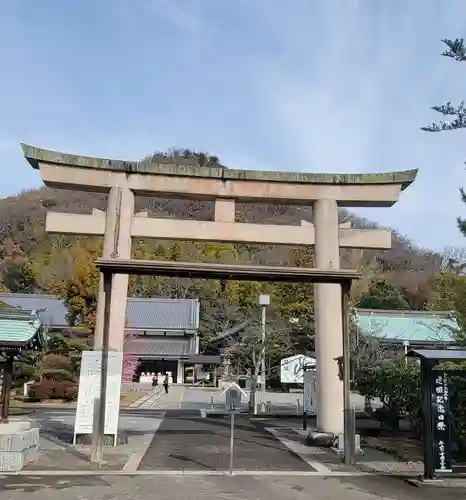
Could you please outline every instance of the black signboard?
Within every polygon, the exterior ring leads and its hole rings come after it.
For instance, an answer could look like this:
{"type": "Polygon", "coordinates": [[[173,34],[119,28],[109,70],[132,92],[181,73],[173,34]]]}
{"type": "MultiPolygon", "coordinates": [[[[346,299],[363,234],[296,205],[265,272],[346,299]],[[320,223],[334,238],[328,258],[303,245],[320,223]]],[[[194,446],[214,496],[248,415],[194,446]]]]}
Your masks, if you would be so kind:
{"type": "Polygon", "coordinates": [[[442,473],[452,472],[451,447],[451,435],[450,420],[451,416],[450,411],[448,383],[448,376],[446,372],[433,370],[431,379],[432,403],[432,419],[433,441],[434,468],[435,472],[442,473]]]}

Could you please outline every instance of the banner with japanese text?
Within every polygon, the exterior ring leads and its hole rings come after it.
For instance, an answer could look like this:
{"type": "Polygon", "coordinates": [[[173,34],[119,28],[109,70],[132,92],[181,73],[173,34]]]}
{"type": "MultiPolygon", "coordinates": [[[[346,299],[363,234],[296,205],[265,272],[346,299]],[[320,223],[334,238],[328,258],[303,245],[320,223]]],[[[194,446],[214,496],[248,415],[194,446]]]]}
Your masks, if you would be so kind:
{"type": "Polygon", "coordinates": [[[451,421],[450,404],[448,385],[448,376],[446,372],[433,370],[432,375],[432,422],[434,450],[434,468],[435,472],[452,472],[451,447],[451,421]]]}

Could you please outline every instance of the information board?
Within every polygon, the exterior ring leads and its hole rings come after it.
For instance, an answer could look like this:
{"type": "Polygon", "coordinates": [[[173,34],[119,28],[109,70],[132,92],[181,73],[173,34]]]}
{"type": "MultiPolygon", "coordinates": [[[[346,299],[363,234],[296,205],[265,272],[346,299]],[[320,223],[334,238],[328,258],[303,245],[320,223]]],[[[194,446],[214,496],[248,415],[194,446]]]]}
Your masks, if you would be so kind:
{"type": "Polygon", "coordinates": [[[238,410],[241,404],[241,392],[235,388],[231,388],[227,390],[226,395],[226,406],[229,411],[233,411],[238,410]]]}
{"type": "Polygon", "coordinates": [[[313,358],[306,356],[300,354],[290,357],[282,359],[280,363],[280,382],[283,384],[303,384],[303,375],[305,366],[315,366],[317,361],[313,358]]]}
{"type": "MultiPolygon", "coordinates": [[[[82,356],[80,374],[77,406],[75,423],[74,436],[92,433],[94,413],[94,408],[98,401],[100,393],[101,365],[102,352],[96,351],[83,351],[82,356]]],[[[105,434],[117,436],[119,414],[123,352],[108,352],[108,372],[106,396],[105,434]]]]}
{"type": "Polygon", "coordinates": [[[303,411],[309,414],[316,414],[316,370],[305,370],[303,376],[304,385],[303,396],[303,411]]]}

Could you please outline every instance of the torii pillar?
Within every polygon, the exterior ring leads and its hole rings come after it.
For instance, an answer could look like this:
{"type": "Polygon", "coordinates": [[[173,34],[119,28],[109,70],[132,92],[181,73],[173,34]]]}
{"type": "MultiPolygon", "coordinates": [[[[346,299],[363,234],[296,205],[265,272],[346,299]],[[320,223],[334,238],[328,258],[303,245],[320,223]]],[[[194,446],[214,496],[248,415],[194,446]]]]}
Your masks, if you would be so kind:
{"type": "MultiPolygon", "coordinates": [[[[317,366],[316,375],[316,382],[318,387],[325,387],[325,391],[317,390],[317,426],[320,431],[333,433],[337,430],[344,428],[344,412],[335,412],[335,401],[341,400],[343,392],[342,383],[338,376],[338,365],[335,359],[340,356],[343,351],[342,334],[342,320],[341,307],[342,293],[340,285],[326,283],[314,284],[314,317],[316,333],[315,337],[317,366]]],[[[313,206],[313,216],[315,228],[316,241],[314,251],[315,267],[323,269],[340,269],[340,251],[338,221],[338,207],[335,200],[327,199],[322,199],[315,202],[313,206]]]]}
{"type": "MultiPolygon", "coordinates": [[[[105,217],[104,230],[103,258],[114,258],[131,259],[131,228],[134,211],[134,193],[126,187],[113,186],[109,191],[106,214],[96,211],[92,212],[97,216],[102,215],[101,220],[105,217]]],[[[112,298],[110,316],[110,330],[109,349],[115,351],[123,351],[126,316],[128,283],[129,279],[128,275],[119,274],[114,276],[112,290],[112,298]]],[[[101,350],[103,341],[104,296],[103,279],[100,275],[99,294],[96,315],[96,324],[94,334],[94,350],[101,350]]]]}
{"type": "MultiPolygon", "coordinates": [[[[92,215],[48,213],[46,227],[47,232],[93,235],[104,235],[104,256],[129,258],[131,253],[131,237],[159,239],[315,246],[315,267],[322,269],[340,268],[339,248],[384,249],[391,247],[391,233],[386,230],[357,230],[338,223],[338,207],[379,206],[389,207],[398,201],[401,192],[415,180],[417,170],[376,174],[322,174],[241,170],[193,165],[186,160],[161,157],[150,163],[128,162],[73,155],[22,145],[24,154],[33,168],[39,169],[44,182],[48,187],[105,193],[109,194],[106,214],[95,210],[92,215]],[[134,195],[215,201],[215,221],[176,220],[134,216],[134,195]],[[314,224],[304,223],[298,226],[240,223],[235,222],[235,202],[266,203],[313,206],[314,224]]],[[[320,284],[315,286],[315,311],[318,389],[317,422],[319,430],[336,435],[343,433],[343,385],[338,376],[338,365],[335,359],[343,355],[342,336],[341,294],[340,285],[320,284]]],[[[112,297],[110,347],[122,352],[128,276],[119,276],[115,280],[112,297]]],[[[96,347],[101,346],[102,300],[99,300],[96,347]]]]}

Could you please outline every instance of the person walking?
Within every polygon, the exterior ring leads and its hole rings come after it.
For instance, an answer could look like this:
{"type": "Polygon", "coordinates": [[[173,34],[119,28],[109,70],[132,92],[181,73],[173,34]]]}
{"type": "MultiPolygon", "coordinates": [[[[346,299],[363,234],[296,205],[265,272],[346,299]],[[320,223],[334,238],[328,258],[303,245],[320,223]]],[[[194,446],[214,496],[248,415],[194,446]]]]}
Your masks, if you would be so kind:
{"type": "Polygon", "coordinates": [[[166,374],[163,382],[164,390],[165,388],[165,393],[168,394],[169,381],[169,377],[167,372],[166,374]]]}
{"type": "Polygon", "coordinates": [[[155,388],[158,384],[158,380],[157,375],[154,375],[152,381],[152,387],[155,388]]]}

